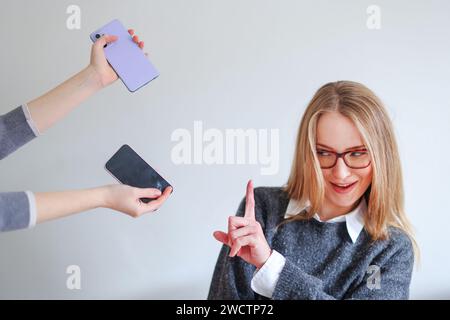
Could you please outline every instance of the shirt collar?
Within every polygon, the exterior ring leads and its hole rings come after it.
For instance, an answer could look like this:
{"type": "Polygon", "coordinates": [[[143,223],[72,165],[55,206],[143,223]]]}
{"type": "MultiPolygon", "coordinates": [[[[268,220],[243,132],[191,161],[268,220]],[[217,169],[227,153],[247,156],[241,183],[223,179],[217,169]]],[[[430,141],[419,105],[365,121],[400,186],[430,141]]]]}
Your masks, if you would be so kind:
{"type": "MultiPolygon", "coordinates": [[[[352,211],[347,214],[336,217],[324,222],[327,223],[346,222],[347,231],[353,243],[355,243],[359,235],[364,227],[364,215],[367,210],[367,205],[365,200],[363,196],[358,206],[352,211]]],[[[311,206],[309,200],[302,204],[300,201],[294,199],[290,199],[284,218],[286,219],[296,215],[300,213],[304,210],[311,206]]],[[[318,214],[316,212],[313,217],[318,221],[322,222],[318,214]]]]}

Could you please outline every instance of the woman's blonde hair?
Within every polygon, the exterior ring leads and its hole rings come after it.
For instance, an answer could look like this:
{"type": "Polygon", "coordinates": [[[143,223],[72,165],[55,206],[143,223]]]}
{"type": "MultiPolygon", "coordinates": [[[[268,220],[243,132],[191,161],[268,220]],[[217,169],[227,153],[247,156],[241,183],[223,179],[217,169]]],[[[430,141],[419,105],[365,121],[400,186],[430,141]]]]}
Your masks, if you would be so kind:
{"type": "Polygon", "coordinates": [[[294,159],[286,188],[289,197],[303,202],[310,201],[311,209],[304,214],[295,216],[289,220],[309,219],[319,210],[324,198],[324,181],[321,169],[316,154],[316,132],[318,120],[321,114],[328,112],[338,112],[353,121],[360,133],[366,147],[370,153],[373,172],[371,184],[363,195],[367,202],[367,213],[364,218],[365,228],[373,240],[383,240],[389,238],[388,227],[393,226],[401,229],[409,236],[413,244],[415,255],[418,256],[418,247],[413,235],[412,227],[404,211],[404,197],[401,164],[397,145],[392,124],[388,115],[381,101],[370,89],[359,83],[348,81],[339,81],[326,84],[318,90],[307,107],[302,119],[298,133],[294,159]]]}

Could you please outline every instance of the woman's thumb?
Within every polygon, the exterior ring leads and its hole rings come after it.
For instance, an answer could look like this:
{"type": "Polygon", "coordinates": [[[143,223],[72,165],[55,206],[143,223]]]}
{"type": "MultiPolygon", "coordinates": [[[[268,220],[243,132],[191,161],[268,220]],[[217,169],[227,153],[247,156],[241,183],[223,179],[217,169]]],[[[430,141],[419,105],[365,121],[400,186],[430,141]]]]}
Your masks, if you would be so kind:
{"type": "Polygon", "coordinates": [[[213,234],[214,238],[220,242],[226,245],[228,245],[228,234],[225,233],[220,231],[215,231],[213,234]]]}
{"type": "Polygon", "coordinates": [[[119,38],[117,36],[113,35],[104,35],[95,42],[95,45],[98,47],[102,48],[107,44],[115,41],[119,38]]]}
{"type": "Polygon", "coordinates": [[[159,189],[153,188],[140,188],[138,192],[138,196],[141,198],[157,198],[157,197],[161,196],[161,192],[159,189]]]}

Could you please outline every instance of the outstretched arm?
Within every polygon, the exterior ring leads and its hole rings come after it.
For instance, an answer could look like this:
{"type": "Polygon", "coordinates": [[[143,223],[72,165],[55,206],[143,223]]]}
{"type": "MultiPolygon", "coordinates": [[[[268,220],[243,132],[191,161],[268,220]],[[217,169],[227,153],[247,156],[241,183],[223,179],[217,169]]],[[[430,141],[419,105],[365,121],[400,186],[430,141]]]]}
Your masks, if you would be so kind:
{"type": "MultiPolygon", "coordinates": [[[[107,61],[103,49],[106,44],[118,40],[117,36],[111,35],[105,35],[94,43],[91,50],[91,56],[89,65],[81,71],[55,88],[41,96],[27,103],[32,118],[39,132],[42,133],[65,116],[77,106],[98,91],[116,81],[118,77],[107,61]]],[[[144,43],[138,40],[137,36],[133,36],[134,41],[143,49],[144,43]]],[[[129,32],[132,36],[135,32],[130,29],[129,32]]]]}
{"type": "Polygon", "coordinates": [[[107,208],[124,213],[135,218],[147,213],[155,211],[167,200],[172,191],[172,187],[167,187],[162,194],[158,189],[149,188],[144,189],[118,184],[89,189],[69,191],[41,193],[21,192],[0,193],[0,232],[11,231],[34,226],[36,223],[40,223],[68,216],[77,213],[101,207],[107,208]],[[141,198],[150,198],[155,200],[147,203],[140,201],[141,198]]]}
{"type": "Polygon", "coordinates": [[[136,188],[125,185],[111,185],[90,189],[58,192],[40,193],[35,193],[37,216],[37,223],[64,217],[72,214],[89,210],[101,207],[108,208],[122,212],[132,217],[138,217],[145,213],[156,211],[170,195],[172,190],[171,187],[166,188],[162,194],[158,189],[149,188],[145,189],[136,188]],[[141,202],[139,198],[146,198],[157,199],[147,203],[141,202]]]}
{"type": "MultiPolygon", "coordinates": [[[[117,40],[116,36],[111,35],[109,36],[104,36],[95,42],[91,50],[91,57],[89,65],[77,74],[43,95],[13,110],[6,114],[0,116],[0,160],[6,157],[45,131],[66,115],[82,102],[101,89],[117,80],[117,75],[107,62],[103,49],[104,44],[117,40]]],[[[143,50],[144,45],[138,38],[130,28],[129,32],[133,37],[134,42],[143,50]]]]}

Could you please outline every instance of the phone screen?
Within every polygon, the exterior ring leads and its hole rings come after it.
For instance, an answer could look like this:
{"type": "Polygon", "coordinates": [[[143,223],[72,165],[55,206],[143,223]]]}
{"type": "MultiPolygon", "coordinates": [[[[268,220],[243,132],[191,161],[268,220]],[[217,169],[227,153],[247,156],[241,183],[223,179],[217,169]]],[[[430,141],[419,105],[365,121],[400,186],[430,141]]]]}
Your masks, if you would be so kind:
{"type": "MultiPolygon", "coordinates": [[[[123,145],[108,161],[105,166],[106,170],[108,171],[122,183],[130,186],[142,188],[156,188],[163,192],[165,188],[171,185],[163,178],[128,145],[123,145]]],[[[153,199],[144,198],[140,200],[147,204],[153,199]]]]}

